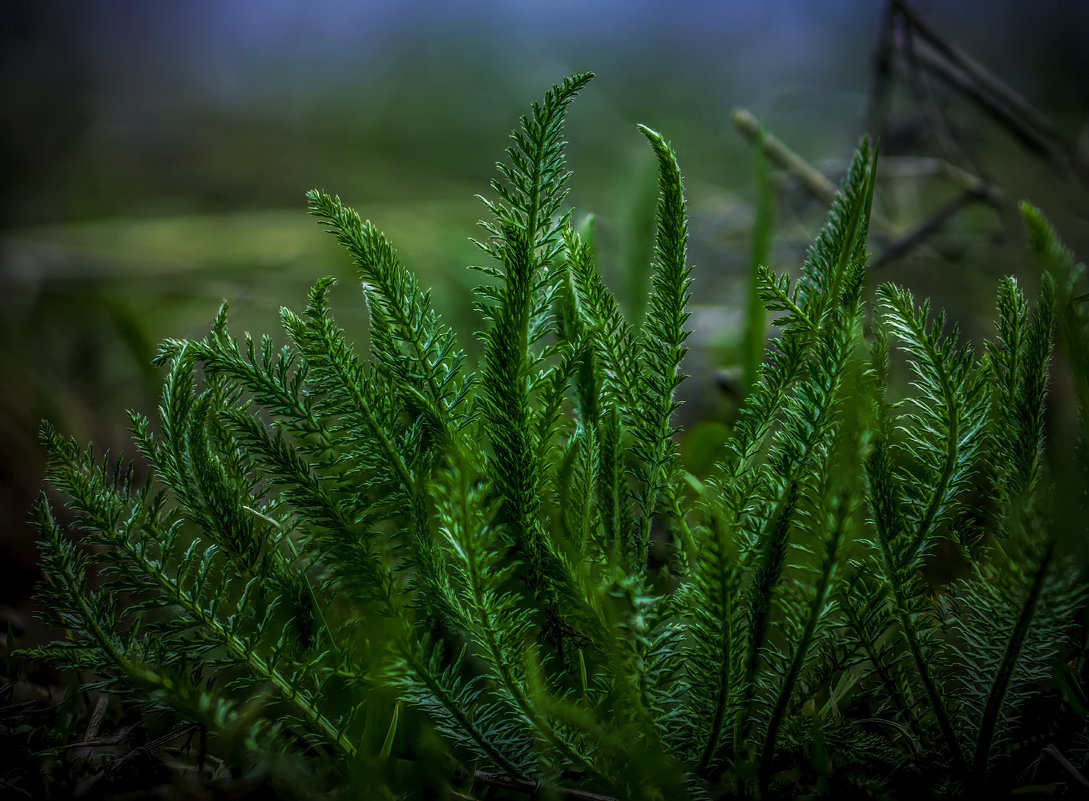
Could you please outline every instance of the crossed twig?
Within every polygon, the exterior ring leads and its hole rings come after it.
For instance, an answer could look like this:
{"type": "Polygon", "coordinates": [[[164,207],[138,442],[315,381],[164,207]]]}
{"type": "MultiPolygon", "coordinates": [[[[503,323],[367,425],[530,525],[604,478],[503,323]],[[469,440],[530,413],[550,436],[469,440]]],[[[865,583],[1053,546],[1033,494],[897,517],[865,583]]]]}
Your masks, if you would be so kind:
{"type": "MultiPolygon", "coordinates": [[[[989,179],[957,135],[956,129],[934,93],[934,80],[975,105],[1033,155],[1062,170],[1072,173],[1089,189],[1089,168],[1074,146],[1042,112],[951,42],[941,36],[904,0],[889,0],[874,59],[874,78],[868,115],[870,131],[879,137],[888,133],[889,111],[898,55],[904,58],[913,95],[940,156],[936,158],[900,159],[900,166],[938,174],[961,190],[953,199],[907,231],[899,231],[889,220],[875,213],[870,221],[873,231],[884,247],[874,260],[873,267],[881,267],[921,247],[962,210],[981,202],[999,210],[1004,198],[1002,190],[989,179]]],[[[827,205],[835,195],[835,183],[772,134],[761,130],[758,120],[744,109],[735,112],[734,124],[749,141],[763,149],[768,159],[797,179],[804,190],[827,205]]]]}

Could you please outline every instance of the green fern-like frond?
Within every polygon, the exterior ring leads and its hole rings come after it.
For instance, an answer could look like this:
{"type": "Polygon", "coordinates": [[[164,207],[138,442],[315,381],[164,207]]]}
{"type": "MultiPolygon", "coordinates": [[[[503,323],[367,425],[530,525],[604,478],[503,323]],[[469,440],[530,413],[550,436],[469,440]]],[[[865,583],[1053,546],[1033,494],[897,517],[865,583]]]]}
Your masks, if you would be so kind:
{"type": "Polygon", "coordinates": [[[640,397],[633,429],[637,444],[635,452],[639,460],[641,517],[634,547],[637,564],[645,561],[650,543],[651,525],[661,492],[676,492],[675,488],[665,486],[672,481],[675,456],[672,416],[681,403],[675,397],[676,389],[686,376],[680,373],[688,332],[684,327],[690,314],[686,310],[692,271],[687,262],[687,216],[680,171],[673,150],[660,134],[644,126],[640,128],[652,146],[659,164],[659,202],[655,252],[656,262],[651,281],[652,290],[642,336],[640,382],[637,391],[640,397]]]}
{"type": "Polygon", "coordinates": [[[1045,435],[1044,428],[1045,402],[1054,315],[1054,285],[1050,275],[1045,273],[1042,282],[1042,293],[1034,312],[1030,315],[1028,305],[1014,278],[1005,279],[999,284],[998,307],[998,339],[996,343],[987,342],[987,367],[994,373],[991,382],[995,390],[992,400],[992,480],[1000,497],[1000,505],[1004,514],[1030,513],[1034,493],[1039,484],[1045,435]]]}
{"type": "Polygon", "coordinates": [[[694,565],[693,575],[682,598],[690,615],[690,638],[684,653],[683,665],[688,690],[683,700],[685,715],[677,721],[678,749],[705,769],[716,766],[719,753],[732,747],[733,721],[740,712],[741,697],[739,685],[744,668],[747,631],[742,593],[741,553],[732,532],[720,518],[713,517],[707,532],[701,538],[701,547],[694,565]]]}
{"type": "Polygon", "coordinates": [[[307,195],[312,213],[320,219],[352,255],[360,278],[366,289],[371,309],[375,360],[427,417],[430,424],[448,440],[469,423],[471,416],[465,400],[471,378],[460,374],[464,353],[457,346],[455,335],[432,308],[429,293],[420,289],[417,278],[402,265],[396,252],[384,235],[369,221],[362,221],[356,212],[343,204],[340,199],[312,189],[307,195]]]}
{"type": "Polygon", "coordinates": [[[455,746],[476,757],[483,766],[501,770],[509,776],[520,777],[533,775],[531,743],[522,727],[513,724],[504,713],[504,709],[482,686],[482,677],[463,678],[465,669],[463,655],[451,661],[444,657],[441,646],[425,641],[421,643],[412,639],[400,644],[398,653],[391,664],[387,679],[393,687],[398,688],[407,702],[424,711],[439,729],[455,746]]]}
{"type": "Polygon", "coordinates": [[[484,248],[500,264],[492,273],[501,283],[478,290],[488,326],[481,336],[484,346],[481,368],[481,390],[476,396],[492,451],[485,468],[502,502],[502,532],[523,561],[529,585],[547,610],[549,630],[546,635],[562,651],[568,647],[572,626],[561,620],[560,604],[579,601],[578,584],[551,533],[545,502],[554,490],[555,471],[545,467],[557,452],[554,440],[556,420],[579,355],[579,343],[541,341],[558,333],[553,312],[563,287],[561,248],[571,212],[560,212],[566,191],[563,125],[568,104],[593,76],[584,73],[552,89],[512,135],[515,144],[507,150],[512,163],[498,165],[504,181],[492,181],[500,202],[483,201],[495,217],[495,223],[481,223],[491,236],[484,248]]]}
{"type": "Polygon", "coordinates": [[[636,402],[636,389],[639,373],[639,352],[636,336],[630,324],[623,316],[613,294],[608,289],[596,265],[591,246],[573,231],[566,231],[568,259],[571,278],[576,291],[577,306],[592,342],[603,378],[603,388],[613,400],[626,409],[634,409],[636,402]]]}
{"type": "Polygon", "coordinates": [[[794,712],[798,687],[804,685],[805,676],[818,652],[820,643],[829,635],[839,580],[838,572],[849,510],[842,508],[830,509],[832,519],[826,522],[830,530],[824,537],[824,548],[819,567],[804,579],[795,578],[781,594],[781,605],[785,613],[780,624],[783,645],[770,649],[769,660],[775,680],[767,681],[770,691],[761,698],[762,706],[758,711],[763,731],[760,759],[761,785],[767,788],[782,727],[789,713],[794,712]]]}
{"type": "MultiPolygon", "coordinates": [[[[236,686],[268,685],[279,697],[293,706],[305,729],[325,743],[349,754],[356,750],[344,732],[348,717],[324,710],[319,689],[334,667],[332,650],[313,656],[302,650],[296,632],[297,610],[292,608],[296,595],[288,591],[269,560],[250,566],[227,548],[197,537],[184,542],[184,519],[163,508],[161,496],[149,498],[147,489],[134,492],[126,470],[114,470],[46,427],[42,435],[52,451],[50,472],[56,485],[65,489],[79,513],[79,524],[97,544],[104,546],[103,571],[111,594],[89,593],[85,585],[68,585],[68,604],[93,629],[100,660],[107,656],[115,672],[169,676],[197,654],[204,670],[229,671],[236,686]],[[171,617],[143,622],[145,610],[171,610],[171,617]],[[262,567],[272,575],[274,584],[262,583],[250,567],[262,567]],[[129,598],[125,607],[112,606],[112,597],[129,598]]],[[[87,564],[74,550],[51,546],[63,575],[84,576],[87,564]]],[[[52,517],[44,506],[38,521],[53,543],[52,517]]]]}
{"type": "Polygon", "coordinates": [[[447,607],[454,622],[469,638],[488,667],[494,681],[496,697],[514,719],[520,721],[524,737],[532,736],[539,748],[555,753],[566,765],[586,769],[590,764],[581,746],[565,729],[542,712],[530,691],[527,659],[531,659],[528,634],[532,625],[527,612],[519,607],[517,596],[508,588],[517,564],[502,564],[495,528],[490,523],[496,512],[487,508],[482,487],[472,485],[458,468],[442,471],[436,484],[439,521],[450,568],[447,607]]]}
{"type": "Polygon", "coordinates": [[[982,786],[997,771],[1008,770],[1021,715],[1041,684],[1052,676],[1055,661],[1067,641],[1072,619],[1089,598],[1084,583],[1076,579],[1077,572],[1057,555],[1054,538],[1041,537],[1039,531],[1025,530],[1012,554],[977,567],[975,574],[954,589],[959,613],[955,619],[961,645],[957,650],[965,709],[963,737],[966,751],[971,754],[973,780],[982,786]]]}
{"type": "MultiPolygon", "coordinates": [[[[339,454],[329,454],[330,460],[342,459],[341,471],[360,496],[373,498],[378,503],[395,505],[418,493],[422,479],[417,473],[419,464],[426,463],[426,453],[413,453],[409,446],[413,444],[410,427],[397,403],[398,398],[375,371],[367,369],[358,359],[329,314],[326,300],[332,281],[326,278],[312,289],[305,318],[284,309],[281,314],[285,328],[306,364],[306,388],[316,411],[322,416],[324,427],[337,434],[339,454]]],[[[336,469],[338,465],[333,461],[328,467],[336,469]]]]}
{"type": "Polygon", "coordinates": [[[478,268],[501,281],[499,286],[480,286],[477,291],[481,301],[478,306],[493,325],[486,337],[486,347],[500,336],[513,336],[516,361],[513,365],[534,390],[550,371],[543,364],[552,351],[542,340],[556,331],[553,311],[561,286],[563,232],[569,225],[571,210],[564,210],[567,177],[563,128],[568,105],[594,76],[590,72],[570,77],[552,89],[521,120],[521,127],[510,134],[514,144],[506,149],[510,162],[496,164],[502,178],[491,181],[499,201],[481,199],[495,220],[479,223],[490,236],[480,247],[500,265],[478,268]]]}
{"type": "Polygon", "coordinates": [[[1086,290],[1085,285],[1086,268],[1084,264],[1076,263],[1073,254],[1063,243],[1050,223],[1039,209],[1026,202],[1021,205],[1022,216],[1028,229],[1030,246],[1043,274],[1050,275],[1055,287],[1056,320],[1061,340],[1078,384],[1078,391],[1083,410],[1089,409],[1089,305],[1085,301],[1086,290]]]}
{"type": "Polygon", "coordinates": [[[873,565],[854,562],[851,575],[840,587],[839,609],[843,612],[839,634],[844,648],[853,655],[849,664],[854,665],[867,685],[863,690],[881,699],[881,711],[894,725],[905,727],[915,748],[923,737],[922,706],[917,697],[917,685],[912,679],[911,657],[896,629],[895,606],[890,602],[888,586],[873,574],[880,572],[873,565]]]}
{"type": "Polygon", "coordinates": [[[565,187],[569,175],[566,171],[564,150],[563,127],[566,109],[575,97],[595,76],[591,73],[582,73],[567,78],[548,92],[542,102],[533,104],[530,114],[522,117],[521,127],[510,134],[514,144],[506,149],[511,162],[497,164],[503,180],[492,180],[492,188],[500,198],[499,202],[483,201],[495,218],[495,223],[481,223],[491,237],[484,247],[500,262],[503,258],[503,247],[510,247],[509,234],[516,231],[522,239],[523,247],[531,248],[528,260],[536,266],[550,263],[559,253],[565,216],[560,212],[567,193],[565,187]]]}
{"type": "Polygon", "coordinates": [[[957,327],[943,335],[944,314],[940,313],[931,321],[929,303],[925,301],[917,307],[910,291],[893,285],[884,285],[878,290],[884,322],[910,356],[916,392],[904,405],[895,423],[905,436],[895,444],[898,454],[909,465],[899,478],[906,491],[904,513],[916,548],[927,548],[942,526],[956,513],[960,497],[977,475],[984,439],[980,434],[985,429],[988,410],[986,386],[970,346],[957,344],[957,327]]]}
{"type": "Polygon", "coordinates": [[[791,299],[798,311],[780,320],[781,333],[769,350],[761,378],[743,405],[726,457],[717,466],[710,482],[721,495],[726,515],[739,516],[762,479],[761,471],[753,469],[762,451],[765,439],[773,428],[784,400],[802,377],[815,334],[821,327],[825,312],[841,305],[844,289],[858,293],[865,262],[865,244],[876,165],[868,141],[864,140],[856,153],[847,177],[830,213],[829,220],[809,254],[803,273],[793,290],[783,289],[784,294],[791,299]]]}
{"type": "MultiPolygon", "coordinates": [[[[691,650],[685,661],[692,686],[687,698],[691,714],[683,718],[694,728],[684,747],[698,753],[698,773],[709,775],[721,770],[728,753],[743,759],[753,737],[754,705],[771,712],[775,729],[780,725],[802,666],[809,657],[814,631],[798,651],[795,675],[777,692],[767,656],[785,602],[789,609],[786,620],[806,630],[806,613],[785,598],[784,575],[802,567],[791,557],[791,532],[796,528],[812,530],[800,516],[799,498],[824,491],[829,451],[825,442],[837,425],[840,388],[859,327],[861,278],[865,260],[865,227],[853,228],[839,215],[866,215],[873,177],[871,157],[865,143],[861,147],[829,224],[836,247],[847,254],[841,262],[823,268],[848,272],[837,285],[834,312],[822,326],[802,316],[784,322],[783,333],[772,347],[760,381],[747,399],[726,456],[709,485],[719,493],[704,504],[708,522],[698,540],[692,582],[684,594],[685,608],[691,610],[691,650]]],[[[811,608],[820,620],[828,597],[826,587],[811,608]]],[[[768,755],[774,750],[776,734],[770,733],[768,755]]]]}
{"type": "Polygon", "coordinates": [[[316,282],[302,310],[280,312],[287,344],[230,332],[224,303],[205,339],[164,342],[155,361],[165,370],[158,419],[131,414],[137,462],[86,449],[44,424],[49,480],[67,508],[35,505],[45,577],[40,594],[45,615],[67,638],[29,654],[82,672],[88,686],[116,694],[138,709],[173,712],[206,729],[231,767],[312,763],[307,795],[482,798],[517,794],[602,801],[830,796],[921,797],[1021,791],[1031,769],[1059,795],[1071,780],[1046,773],[1038,743],[1067,741],[1075,763],[1085,742],[1086,582],[1065,541],[1085,526],[1068,511],[1067,472],[1049,451],[1060,424],[1046,414],[1052,328],[1071,344],[1087,337],[1072,284],[1078,272],[1038,212],[1025,210],[1035,247],[1046,263],[1038,301],[1030,305],[1012,277],[998,284],[997,336],[982,360],[904,287],[883,286],[871,322],[865,276],[877,154],[862,141],[824,227],[795,279],[755,264],[749,298],[761,297],[779,329],[708,480],[685,473],[676,440],[691,288],[685,196],[677,156],[662,135],[641,126],[659,167],[656,240],[644,323],[628,322],[597,265],[592,223],[573,225],[562,136],[567,108],[591,78],[584,73],[553,87],[520,122],[486,208],[479,360],[473,366],[387,238],[334,196],[312,191],[309,206],[355,261],[370,314],[369,350],[356,349],[333,319],[329,277],[316,282]],[[892,396],[890,344],[900,348],[913,373],[905,399],[892,396]],[[942,582],[930,568],[949,543],[966,563],[962,578],[942,582]]]}
{"type": "MultiPolygon", "coordinates": [[[[905,510],[907,505],[886,443],[878,440],[866,462],[867,491],[873,524],[877,571],[884,581],[887,594],[888,621],[893,623],[891,628],[877,633],[879,637],[895,637],[902,652],[901,659],[910,665],[910,682],[918,688],[912,693],[912,700],[919,699],[926,704],[925,711],[914,713],[936,726],[948,759],[958,774],[965,774],[967,764],[954,730],[948,696],[943,689],[949,661],[937,645],[939,622],[936,610],[928,598],[922,572],[924,555],[905,510]]],[[[886,686],[895,690],[898,700],[904,698],[896,677],[896,658],[886,653],[883,657],[886,686]]]]}
{"type": "Polygon", "coordinates": [[[504,253],[507,281],[499,307],[494,311],[492,325],[485,334],[485,347],[481,374],[484,388],[481,404],[494,455],[489,472],[504,501],[505,529],[511,543],[524,554],[533,578],[542,583],[548,568],[548,545],[545,541],[545,527],[542,518],[541,475],[537,463],[538,432],[531,396],[531,379],[526,355],[531,297],[531,266],[527,259],[528,247],[513,246],[504,253]]]}

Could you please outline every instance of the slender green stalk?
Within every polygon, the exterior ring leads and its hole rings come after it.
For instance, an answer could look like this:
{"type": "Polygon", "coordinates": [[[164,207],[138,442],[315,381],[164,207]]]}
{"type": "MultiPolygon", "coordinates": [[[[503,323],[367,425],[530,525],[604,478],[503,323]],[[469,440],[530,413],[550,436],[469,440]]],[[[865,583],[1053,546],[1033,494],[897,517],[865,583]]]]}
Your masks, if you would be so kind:
{"type": "Polygon", "coordinates": [[[998,671],[991,685],[981,721],[972,762],[972,775],[974,780],[981,785],[986,778],[992,745],[999,716],[1016,668],[1022,656],[1022,650],[1029,634],[1054,555],[1055,543],[1052,539],[1047,545],[1039,564],[1035,566],[1035,573],[1014,628],[1006,645],[998,671]]]}

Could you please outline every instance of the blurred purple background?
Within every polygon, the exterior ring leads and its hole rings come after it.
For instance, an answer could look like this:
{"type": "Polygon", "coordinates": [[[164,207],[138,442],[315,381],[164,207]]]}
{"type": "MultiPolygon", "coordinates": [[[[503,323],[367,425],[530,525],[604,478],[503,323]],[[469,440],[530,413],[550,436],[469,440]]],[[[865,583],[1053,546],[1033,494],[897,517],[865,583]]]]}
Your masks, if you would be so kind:
{"type": "MultiPolygon", "coordinates": [[[[307,286],[324,272],[340,276],[337,318],[353,331],[364,325],[350,265],[304,213],[303,192],[316,185],[341,194],[384,229],[436,293],[436,303],[471,332],[463,266],[479,256],[466,242],[481,211],[473,193],[485,191],[510,129],[531,100],[568,73],[593,69],[599,76],[569,112],[572,203],[598,215],[608,270],[624,281],[625,243],[653,185],[653,163],[634,123],[647,123],[672,139],[684,170],[691,207],[701,334],[705,372],[729,359],[716,336],[727,342],[741,302],[735,288],[747,262],[753,191],[752,149],[731,127],[731,111],[746,105],[792,146],[835,178],[864,130],[875,52],[886,4],[880,0],[725,2],[542,0],[389,1],[185,0],[181,2],[9,0],[0,7],[0,409],[0,606],[24,600],[36,573],[32,534],[22,522],[41,482],[43,456],[34,436],[39,420],[48,416],[63,430],[117,449],[125,447],[126,406],[153,412],[159,376],[148,364],[162,336],[202,336],[222,296],[231,298],[237,330],[274,331],[279,304],[302,304],[307,286]]],[[[1082,0],[917,1],[914,6],[932,25],[1047,114],[1067,139],[1089,146],[1089,2],[1082,0]]],[[[961,318],[967,306],[990,308],[994,274],[1027,269],[1016,222],[985,210],[965,215],[951,242],[958,261],[904,262],[884,274],[935,295],[961,318]]],[[[1020,150],[957,97],[943,96],[1013,200],[1026,195],[1042,205],[1084,259],[1089,223],[1085,191],[1020,150]]],[[[798,199],[797,190],[781,194],[776,268],[793,267],[824,216],[826,204],[798,199]]],[[[909,225],[943,199],[940,191],[912,189],[899,205],[909,225]]],[[[639,281],[619,290],[625,301],[638,302],[639,281]]],[[[919,115],[902,101],[898,112],[911,124],[919,115]]],[[[706,395],[710,381],[697,375],[690,384],[706,395]]]]}
{"type": "MultiPolygon", "coordinates": [[[[4,227],[105,216],[138,208],[144,212],[297,203],[302,186],[335,180],[341,158],[330,158],[321,143],[335,143],[336,157],[355,143],[354,163],[371,155],[457,179],[487,175],[494,151],[515,112],[563,74],[589,69],[599,73],[588,108],[574,113],[599,134],[583,145],[597,157],[615,163],[617,129],[600,123],[609,116],[663,127],[680,120],[674,135],[694,140],[687,163],[716,166],[724,154],[738,155],[743,147],[726,131],[731,108],[749,104],[774,126],[803,129],[812,158],[833,141],[848,148],[861,132],[861,113],[884,4],[878,0],[735,2],[500,0],[398,2],[199,0],[171,4],[105,0],[83,3],[9,1],[3,14],[0,66],[4,227]]],[[[1068,127],[1083,122],[1089,103],[1089,4],[1082,0],[930,2],[915,4],[933,25],[1068,127]]]]}

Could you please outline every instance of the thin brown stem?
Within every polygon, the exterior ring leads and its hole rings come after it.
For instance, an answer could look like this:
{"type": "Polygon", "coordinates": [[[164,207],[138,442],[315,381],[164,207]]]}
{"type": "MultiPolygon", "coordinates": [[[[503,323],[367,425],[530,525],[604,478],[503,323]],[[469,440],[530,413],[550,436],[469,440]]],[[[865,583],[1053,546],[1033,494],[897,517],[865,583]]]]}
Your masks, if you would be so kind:
{"type": "Polygon", "coordinates": [[[1026,149],[1075,174],[1083,184],[1089,185],[1089,167],[1080,156],[1075,145],[1060,132],[1048,116],[1034,107],[1021,95],[961,50],[942,37],[904,0],[892,0],[897,14],[902,16],[906,27],[922,40],[910,46],[910,56],[941,80],[970,100],[1005,128],[1026,149]]]}
{"type": "Polygon", "coordinates": [[[893,241],[873,262],[873,269],[877,269],[904,256],[921,245],[938,231],[954,216],[970,204],[979,200],[978,195],[967,190],[959,195],[905,235],[893,241]]]}
{"type": "MultiPolygon", "coordinates": [[[[770,161],[788,172],[797,179],[805,190],[823,203],[830,204],[834,201],[837,190],[835,184],[822,172],[808,162],[773,134],[765,130],[761,133],[760,123],[752,113],[745,109],[736,109],[733,115],[733,122],[738,131],[751,143],[758,147],[762,147],[764,153],[770,161]]],[[[892,223],[876,214],[871,214],[870,227],[887,236],[895,236],[896,230],[892,223]]]]}
{"type": "Polygon", "coordinates": [[[1061,141],[1062,137],[1048,117],[1031,105],[1028,101],[963,51],[941,36],[904,0],[892,0],[896,10],[906,21],[949,65],[953,66],[969,78],[980,93],[990,96],[1007,110],[1040,132],[1044,137],[1053,141],[1061,141]]]}

